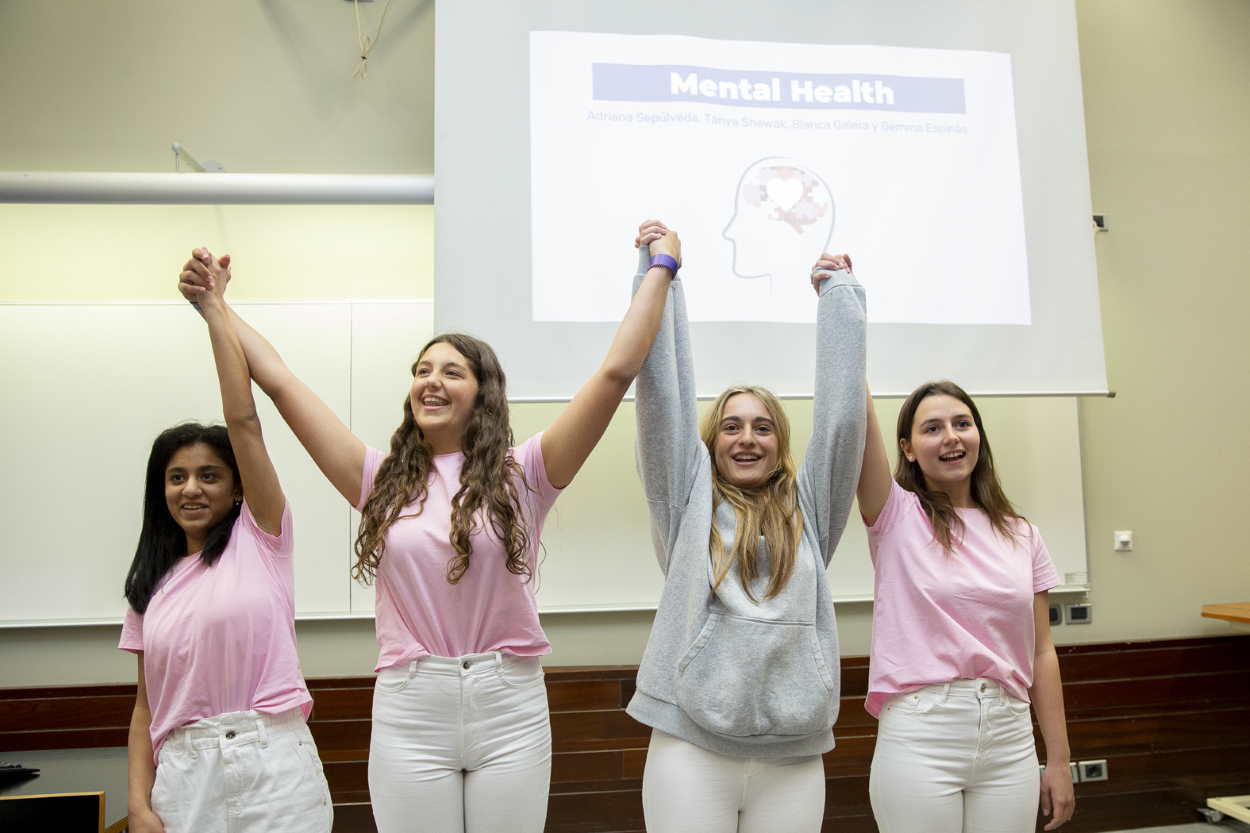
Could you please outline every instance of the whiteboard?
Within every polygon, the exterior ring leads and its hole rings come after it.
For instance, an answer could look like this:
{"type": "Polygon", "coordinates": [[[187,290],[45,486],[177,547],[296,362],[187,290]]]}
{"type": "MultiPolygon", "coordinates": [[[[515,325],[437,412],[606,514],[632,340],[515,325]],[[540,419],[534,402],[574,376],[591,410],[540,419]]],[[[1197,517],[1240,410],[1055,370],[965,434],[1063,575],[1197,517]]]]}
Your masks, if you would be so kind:
{"type": "MultiPolygon", "coordinates": [[[[221,422],[220,400],[206,327],[186,303],[0,304],[0,346],[7,405],[0,414],[7,470],[0,491],[0,520],[6,535],[0,563],[6,578],[0,624],[84,624],[120,621],[126,605],[122,590],[141,524],[144,469],[153,438],[163,429],[184,420],[221,422]]],[[[383,444],[400,419],[385,427],[386,414],[397,414],[411,361],[432,330],[429,301],[238,303],[234,308],[277,346],[290,367],[347,423],[362,426],[365,441],[383,444]],[[388,381],[391,409],[359,405],[388,381]]],[[[254,391],[269,449],[293,511],[296,553],[296,609],[302,617],[353,613],[350,576],[352,511],[325,480],[262,392],[254,391]]]]}
{"type": "MultiPolygon", "coordinates": [[[[118,623],[125,609],[122,587],[139,532],[145,462],[153,437],[167,426],[189,419],[220,421],[220,403],[206,329],[193,311],[179,303],[58,304],[0,304],[0,345],[7,405],[0,413],[6,475],[0,485],[0,520],[5,536],[0,561],[6,579],[0,626],[118,623]]],[[[542,612],[654,609],[662,580],[652,549],[646,506],[634,465],[634,405],[625,403],[578,477],[557,502],[546,523],[536,596],[542,612]]],[[[401,417],[412,359],[433,331],[430,301],[378,301],[238,303],[235,309],[273,342],[293,370],[367,443],[384,450],[401,417]]],[[[1069,398],[984,399],[980,402],[1007,494],[1042,531],[1067,588],[1082,589],[1088,584],[1076,402],[1069,398]]],[[[256,394],[267,443],[292,507],[296,540],[296,605],[298,618],[369,617],[373,613],[373,590],[350,580],[356,516],[318,471],[263,394],[256,394]]],[[[838,601],[871,599],[872,575],[862,525],[854,511],[829,571],[831,590],[838,601]]],[[[518,441],[546,428],[564,404],[513,404],[513,426],[518,441]]],[[[800,460],[811,429],[811,400],[786,401],[800,460]]],[[[891,427],[900,402],[878,400],[881,423],[891,427]]]]}

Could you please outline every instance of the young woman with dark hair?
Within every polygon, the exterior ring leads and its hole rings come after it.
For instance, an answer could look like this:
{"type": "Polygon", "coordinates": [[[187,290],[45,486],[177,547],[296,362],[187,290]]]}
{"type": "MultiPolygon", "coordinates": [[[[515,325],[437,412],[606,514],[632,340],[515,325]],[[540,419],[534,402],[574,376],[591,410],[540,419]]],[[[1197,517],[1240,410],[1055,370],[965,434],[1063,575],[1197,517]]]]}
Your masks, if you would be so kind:
{"type": "Polygon", "coordinates": [[[898,463],[891,478],[884,442],[869,399],[869,425],[858,495],[860,510],[867,525],[876,585],[867,710],[880,720],[869,785],[874,813],[882,833],[995,831],[1025,833],[1035,828],[1039,797],[1051,831],[1071,818],[1074,804],[1059,666],[1049,630],[1047,591],[1060,582],[1039,531],[1012,507],[999,482],[981,415],[971,397],[952,381],[920,385],[903,403],[897,424],[898,463]],[[1046,746],[1046,768],[1039,781],[1030,700],[1046,746]]]}
{"type": "MultiPolygon", "coordinates": [[[[417,355],[400,422],[387,452],[368,448],[283,362],[271,344],[235,316],[252,374],[330,482],[362,514],[353,575],[367,582],[377,579],[376,627],[379,646],[369,761],[370,798],[379,831],[539,833],[544,827],[551,768],[550,722],[540,658],[551,649],[538,620],[534,591],[537,551],[545,515],[591,453],[642,364],[659,325],[668,285],[681,258],[675,234],[664,249],[667,260],[648,269],[602,365],[544,432],[514,446],[502,367],[488,344],[461,334],[435,336],[417,355]]],[[[230,278],[228,255],[217,261],[201,250],[184,268],[187,280],[220,293],[230,278]]]]}
{"type": "MultiPolygon", "coordinates": [[[[788,421],[777,397],[761,387],[740,386],[722,392],[699,428],[689,330],[681,281],[673,281],[661,329],[637,382],[638,456],[664,588],[627,712],[652,730],[643,779],[643,808],[649,833],[814,833],[820,829],[825,807],[825,778],[821,754],[833,748],[840,689],[839,656],[833,606],[825,572],[845,526],[859,473],[864,433],[865,314],[863,289],[849,271],[849,259],[840,255],[814,281],[818,293],[813,431],[801,468],[790,457],[788,421]]],[[[638,281],[671,231],[654,220],[642,226],[634,244],[641,249],[638,281]]]]}
{"type": "Polygon", "coordinates": [[[313,740],[305,722],[312,703],[300,671],[294,628],[294,588],[291,513],[265,447],[255,409],[246,360],[224,305],[217,297],[184,283],[181,292],[199,309],[208,326],[220,387],[226,427],[182,424],[160,433],[153,445],[147,468],[142,532],[124,588],[129,603],[119,647],[138,655],[138,690],[129,733],[129,830],[139,833],[329,833],[333,809],[313,740]]]}
{"type": "MultiPolygon", "coordinates": [[[[201,560],[209,567],[218,559],[228,542],[241,509],[241,477],[226,427],[188,422],[165,429],[153,442],[146,469],[142,525],[136,553],[125,581],[125,595],[132,609],[140,614],[144,613],[157,585],[173,565],[185,558],[188,532],[176,517],[166,495],[166,471],[176,453],[200,444],[207,448],[195,450],[201,454],[215,455],[213,476],[198,483],[201,488],[223,490],[231,496],[232,504],[216,522],[212,524],[212,513],[200,526],[201,545],[197,547],[201,560]]],[[[187,465],[176,465],[179,472],[175,479],[183,482],[187,465]]]]}

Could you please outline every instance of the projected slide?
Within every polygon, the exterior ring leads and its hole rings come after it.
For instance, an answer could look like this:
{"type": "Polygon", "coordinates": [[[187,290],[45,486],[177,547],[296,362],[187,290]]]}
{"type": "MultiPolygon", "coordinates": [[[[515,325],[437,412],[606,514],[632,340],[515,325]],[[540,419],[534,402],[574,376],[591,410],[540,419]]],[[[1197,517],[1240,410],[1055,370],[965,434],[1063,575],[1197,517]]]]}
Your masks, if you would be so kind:
{"type": "Polygon", "coordinates": [[[1006,54],[950,50],[721,41],[690,37],[530,32],[530,53],[533,321],[619,321],[627,303],[620,273],[633,267],[627,256],[629,229],[646,217],[660,217],[683,234],[688,311],[695,321],[810,322],[816,313],[807,273],[821,251],[850,252],[869,293],[869,316],[872,321],[930,324],[1030,324],[1030,303],[1010,58],[1006,54]]]}

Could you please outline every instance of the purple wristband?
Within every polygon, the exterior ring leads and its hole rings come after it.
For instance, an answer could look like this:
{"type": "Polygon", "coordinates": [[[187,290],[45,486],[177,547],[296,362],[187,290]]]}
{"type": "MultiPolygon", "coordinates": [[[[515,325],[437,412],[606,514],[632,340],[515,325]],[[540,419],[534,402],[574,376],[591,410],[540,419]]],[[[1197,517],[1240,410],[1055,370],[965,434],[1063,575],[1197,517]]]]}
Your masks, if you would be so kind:
{"type": "Polygon", "coordinates": [[[677,261],[669,255],[665,254],[655,254],[651,256],[650,267],[660,266],[669,269],[674,276],[676,276],[679,266],[677,261]]]}

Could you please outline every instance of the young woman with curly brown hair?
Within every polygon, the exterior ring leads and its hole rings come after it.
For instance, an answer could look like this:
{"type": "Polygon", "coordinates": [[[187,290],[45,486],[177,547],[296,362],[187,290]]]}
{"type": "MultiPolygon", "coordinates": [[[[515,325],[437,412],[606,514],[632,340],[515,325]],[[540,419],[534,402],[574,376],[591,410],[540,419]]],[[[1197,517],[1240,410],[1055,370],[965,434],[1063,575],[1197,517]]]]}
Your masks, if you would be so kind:
{"type": "MultiPolygon", "coordinates": [[[[332,485],[362,513],[353,575],[366,582],[377,581],[376,628],[379,645],[369,765],[371,805],[379,831],[511,831],[539,833],[544,827],[551,766],[550,718],[539,657],[551,649],[538,620],[532,582],[543,521],[561,490],[569,484],[597,443],[646,356],[659,326],[669,284],[680,262],[680,244],[675,235],[656,248],[658,263],[647,270],[603,363],[544,432],[513,445],[503,371],[490,346],[470,336],[449,333],[435,337],[419,352],[403,404],[403,418],[386,452],[366,447],[317,395],[292,374],[269,342],[234,316],[252,373],[332,485]]],[[[208,256],[190,265],[201,282],[222,292],[230,277],[228,255],[217,261],[208,256]]]]}

